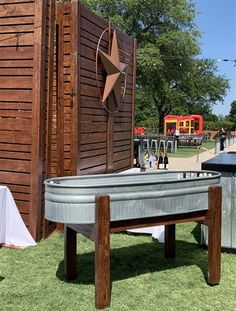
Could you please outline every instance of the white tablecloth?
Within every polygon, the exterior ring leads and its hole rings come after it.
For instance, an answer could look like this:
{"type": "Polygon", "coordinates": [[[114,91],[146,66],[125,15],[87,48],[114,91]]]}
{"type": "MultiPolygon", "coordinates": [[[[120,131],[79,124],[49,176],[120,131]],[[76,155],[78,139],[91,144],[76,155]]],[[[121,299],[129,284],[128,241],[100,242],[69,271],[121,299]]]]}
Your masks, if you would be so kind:
{"type": "Polygon", "coordinates": [[[18,210],[11,193],[6,186],[0,186],[0,244],[8,246],[21,247],[23,248],[36,245],[35,241],[34,241],[24,223],[18,210]]]}
{"type": "MultiPolygon", "coordinates": [[[[162,225],[158,226],[146,227],[138,229],[126,230],[129,232],[136,233],[140,233],[151,234],[153,238],[157,239],[160,241],[158,242],[164,243],[164,226],[162,225]]],[[[140,168],[134,168],[127,170],[120,173],[138,173],[140,172],[140,168]]]]}

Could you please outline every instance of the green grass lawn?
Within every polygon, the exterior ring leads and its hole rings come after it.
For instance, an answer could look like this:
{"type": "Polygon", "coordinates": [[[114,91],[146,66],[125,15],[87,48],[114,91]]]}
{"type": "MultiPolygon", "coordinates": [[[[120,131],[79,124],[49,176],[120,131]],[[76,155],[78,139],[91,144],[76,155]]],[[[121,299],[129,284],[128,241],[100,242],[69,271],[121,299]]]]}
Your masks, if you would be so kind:
{"type": "Polygon", "coordinates": [[[202,144],[203,145],[198,148],[199,147],[180,147],[178,148],[176,153],[168,153],[168,157],[182,157],[180,158],[191,157],[197,155],[197,153],[201,153],[207,150],[211,149],[215,147],[215,142],[213,141],[210,142],[206,142],[202,144]]]}
{"type": "MultiPolygon", "coordinates": [[[[196,223],[177,224],[176,259],[164,259],[164,249],[162,244],[147,235],[113,234],[111,238],[111,278],[112,282],[111,295],[111,305],[110,310],[122,311],[129,310],[141,311],[176,310],[182,311],[203,310],[217,311],[228,310],[236,311],[236,254],[222,253],[222,266],[221,283],[217,286],[208,286],[205,280],[207,272],[207,251],[199,247],[197,240],[199,240],[200,228],[196,223]]],[[[78,253],[77,258],[78,278],[73,282],[69,283],[65,282],[63,274],[63,252],[64,242],[62,233],[54,233],[50,238],[40,242],[37,246],[23,250],[17,250],[4,248],[0,248],[0,303],[2,311],[14,310],[21,311],[73,310],[84,311],[95,310],[94,305],[94,246],[92,242],[78,234],[78,253]]]]}

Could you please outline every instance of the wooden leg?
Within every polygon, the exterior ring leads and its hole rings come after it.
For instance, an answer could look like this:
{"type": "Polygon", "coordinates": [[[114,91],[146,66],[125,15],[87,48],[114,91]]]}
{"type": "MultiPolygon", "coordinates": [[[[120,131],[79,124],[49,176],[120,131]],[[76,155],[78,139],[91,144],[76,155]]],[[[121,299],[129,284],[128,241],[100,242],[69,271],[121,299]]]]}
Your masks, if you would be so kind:
{"type": "Polygon", "coordinates": [[[64,249],[64,269],[65,277],[67,280],[71,280],[75,279],[77,275],[76,270],[76,254],[77,256],[76,247],[76,231],[73,230],[69,227],[65,225],[64,234],[65,234],[64,249]]]}
{"type": "Polygon", "coordinates": [[[95,304],[97,309],[103,309],[110,306],[110,203],[109,196],[96,196],[96,225],[97,231],[95,243],[95,304]]]}
{"type": "Polygon", "coordinates": [[[212,285],[219,284],[220,280],[221,258],[221,215],[222,193],[222,188],[219,186],[213,186],[209,188],[209,206],[208,211],[209,215],[207,220],[208,228],[208,283],[212,285]]]}
{"type": "Polygon", "coordinates": [[[176,225],[174,224],[170,224],[172,225],[165,225],[165,257],[172,258],[176,257],[175,256],[175,233],[176,225]]]}

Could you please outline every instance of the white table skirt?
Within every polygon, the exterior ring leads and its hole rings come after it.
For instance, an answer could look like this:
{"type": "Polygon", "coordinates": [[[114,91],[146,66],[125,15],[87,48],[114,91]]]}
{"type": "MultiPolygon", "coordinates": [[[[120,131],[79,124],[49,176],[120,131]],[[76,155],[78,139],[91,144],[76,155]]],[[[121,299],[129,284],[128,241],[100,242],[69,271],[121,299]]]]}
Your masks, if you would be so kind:
{"type": "Polygon", "coordinates": [[[9,189],[5,186],[0,186],[0,244],[3,244],[7,246],[21,247],[23,248],[36,245],[35,241],[34,241],[25,225],[23,221],[9,189]]]}
{"type": "Polygon", "coordinates": [[[153,238],[158,239],[160,243],[164,243],[164,226],[162,225],[159,226],[145,227],[144,228],[128,230],[128,232],[137,233],[151,234],[153,238]]]}
{"type": "MultiPolygon", "coordinates": [[[[128,232],[137,233],[151,234],[153,238],[157,239],[160,241],[158,242],[164,243],[164,230],[165,230],[163,225],[158,226],[146,227],[138,229],[127,230],[128,232]]],[[[140,172],[140,168],[134,168],[127,170],[119,173],[125,173],[138,173],[140,172]]]]}

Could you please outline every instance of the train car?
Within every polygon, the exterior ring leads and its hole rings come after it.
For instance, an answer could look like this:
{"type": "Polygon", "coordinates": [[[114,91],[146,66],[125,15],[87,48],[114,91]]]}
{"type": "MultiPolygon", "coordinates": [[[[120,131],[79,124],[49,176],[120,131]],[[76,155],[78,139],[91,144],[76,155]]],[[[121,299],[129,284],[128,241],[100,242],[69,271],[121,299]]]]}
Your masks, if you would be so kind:
{"type": "Polygon", "coordinates": [[[178,116],[174,115],[166,115],[164,119],[164,134],[168,135],[169,134],[175,134],[176,130],[178,131],[179,135],[201,135],[203,132],[203,118],[201,115],[193,114],[194,115],[181,116],[183,115],[178,116]]]}

